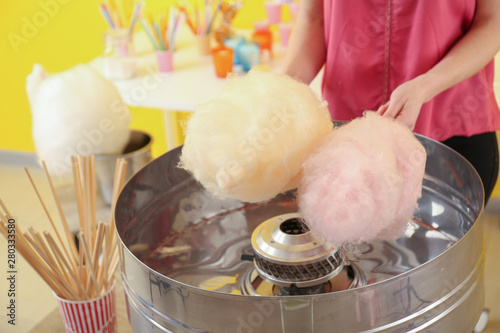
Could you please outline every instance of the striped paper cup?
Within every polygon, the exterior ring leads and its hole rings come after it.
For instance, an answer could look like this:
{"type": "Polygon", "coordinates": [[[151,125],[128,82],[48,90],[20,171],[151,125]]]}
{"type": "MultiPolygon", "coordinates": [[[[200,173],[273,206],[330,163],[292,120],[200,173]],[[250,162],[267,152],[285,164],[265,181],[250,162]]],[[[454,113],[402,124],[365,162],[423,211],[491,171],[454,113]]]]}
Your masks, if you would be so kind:
{"type": "Polygon", "coordinates": [[[61,316],[67,333],[111,333],[116,332],[116,316],[115,289],[113,285],[109,292],[101,297],[94,299],[82,301],[72,301],[60,298],[56,295],[61,316]]]}

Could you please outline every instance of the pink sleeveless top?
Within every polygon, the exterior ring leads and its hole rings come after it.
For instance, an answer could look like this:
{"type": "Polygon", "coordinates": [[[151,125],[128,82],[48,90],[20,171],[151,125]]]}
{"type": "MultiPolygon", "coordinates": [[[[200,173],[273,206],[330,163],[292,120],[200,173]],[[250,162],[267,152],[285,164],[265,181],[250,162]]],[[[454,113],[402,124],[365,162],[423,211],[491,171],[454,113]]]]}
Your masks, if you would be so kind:
{"type": "MultiPolygon", "coordinates": [[[[444,57],[447,52],[467,31],[471,25],[475,10],[476,0],[324,0],[324,24],[327,52],[325,71],[322,86],[323,96],[327,102],[333,120],[349,120],[361,116],[364,110],[375,110],[389,99],[391,92],[402,83],[426,72],[444,57]]],[[[500,112],[493,92],[494,66],[493,61],[476,75],[441,93],[423,106],[415,127],[415,132],[440,141],[456,136],[466,136],[495,131],[500,128],[500,112]]]]}

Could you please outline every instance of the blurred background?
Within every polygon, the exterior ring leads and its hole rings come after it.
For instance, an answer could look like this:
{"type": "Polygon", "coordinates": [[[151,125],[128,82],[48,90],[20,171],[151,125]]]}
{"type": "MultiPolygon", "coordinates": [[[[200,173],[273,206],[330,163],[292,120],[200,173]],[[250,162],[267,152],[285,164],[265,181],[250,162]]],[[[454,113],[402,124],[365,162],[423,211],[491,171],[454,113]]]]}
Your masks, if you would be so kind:
{"type": "MultiPolygon", "coordinates": [[[[26,91],[26,78],[32,71],[34,63],[42,65],[48,73],[56,73],[64,71],[78,64],[90,62],[100,56],[104,50],[103,35],[109,28],[99,11],[102,0],[25,0],[21,1],[0,1],[0,60],[0,151],[34,153],[35,149],[32,134],[32,119],[26,91]]],[[[157,157],[168,151],[164,123],[164,111],[160,110],[131,107],[132,120],[130,128],[146,131],[153,136],[152,156],[157,157]]],[[[20,307],[20,314],[25,326],[18,329],[34,328],[36,323],[24,320],[37,312],[38,319],[44,318],[54,310],[54,317],[57,325],[61,325],[60,317],[55,308],[55,301],[46,287],[30,286],[27,277],[29,272],[25,270],[21,283],[26,292],[36,290],[38,298],[46,298],[36,305],[28,306],[27,302],[20,307]]],[[[235,17],[232,26],[237,29],[253,29],[255,21],[266,19],[265,0],[245,0],[235,17]]],[[[497,265],[486,264],[492,278],[486,282],[489,289],[487,306],[496,308],[494,318],[489,322],[498,323],[499,314],[498,295],[500,288],[497,265]]],[[[183,143],[182,123],[190,113],[172,110],[168,115],[174,125],[175,146],[183,143]]],[[[497,183],[490,206],[492,214],[490,225],[495,228],[495,234],[498,240],[498,217],[500,213],[500,187],[497,183]]],[[[162,10],[169,0],[144,0],[148,11],[162,10]]],[[[497,254],[499,243],[493,240],[492,232],[487,232],[488,252],[497,254]]],[[[495,84],[498,99],[500,95],[499,70],[497,69],[495,84]]],[[[39,327],[32,331],[52,333],[51,329],[44,330],[39,327]]],[[[490,263],[498,262],[497,256],[489,256],[490,263]]],[[[17,197],[25,200],[25,193],[18,191],[17,197]]],[[[284,12],[284,21],[289,20],[290,13],[284,12]]],[[[9,190],[16,188],[17,184],[10,187],[4,184],[9,190]]],[[[135,32],[143,30],[138,24],[135,32]]],[[[28,294],[25,299],[32,299],[33,295],[28,294]]],[[[2,326],[6,321],[1,321],[0,329],[3,333],[2,326]]],[[[6,292],[2,284],[1,294],[6,292]]]]}
{"type": "MultiPolygon", "coordinates": [[[[27,74],[31,73],[34,63],[41,64],[48,73],[55,73],[64,71],[78,64],[90,62],[103,52],[103,34],[109,29],[98,8],[102,1],[94,0],[28,0],[24,1],[1,1],[0,8],[2,15],[0,22],[0,58],[0,74],[2,78],[0,85],[0,149],[27,152],[35,152],[31,131],[31,115],[25,87],[27,74]]],[[[140,108],[131,108],[132,118],[131,128],[144,130],[152,134],[154,138],[165,138],[161,110],[144,110],[140,108]]],[[[233,22],[233,28],[252,29],[254,21],[267,18],[263,0],[244,1],[233,22]]],[[[155,157],[167,151],[165,140],[154,140],[152,150],[155,157]]],[[[147,11],[165,8],[166,0],[145,0],[147,11]]],[[[170,116],[178,124],[187,116],[185,112],[171,112],[170,116]]],[[[175,135],[177,145],[182,142],[182,130],[178,125],[175,135]]],[[[135,31],[141,30],[140,24],[135,31]]]]}

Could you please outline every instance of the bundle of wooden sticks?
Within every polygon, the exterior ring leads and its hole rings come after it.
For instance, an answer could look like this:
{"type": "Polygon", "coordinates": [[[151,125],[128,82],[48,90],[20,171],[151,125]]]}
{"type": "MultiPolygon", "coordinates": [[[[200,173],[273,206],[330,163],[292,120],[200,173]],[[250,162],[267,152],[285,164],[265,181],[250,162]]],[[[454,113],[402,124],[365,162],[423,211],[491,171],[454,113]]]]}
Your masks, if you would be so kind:
{"type": "Polygon", "coordinates": [[[0,232],[8,240],[10,244],[15,243],[16,249],[58,296],[65,299],[78,301],[96,298],[107,293],[114,284],[114,274],[119,262],[118,251],[113,219],[114,204],[125,179],[126,162],[121,159],[117,160],[113,190],[113,196],[110,220],[106,222],[96,221],[96,193],[95,160],[94,156],[79,156],[72,159],[73,167],[73,176],[80,227],[78,235],[79,245],[75,243],[74,235],[70,231],[67,221],[50,176],[44,162],[43,167],[58,213],[64,234],[61,236],[52,217],[27,168],[25,170],[36,194],[52,227],[54,233],[46,231],[39,232],[30,227],[24,233],[17,223],[13,232],[8,226],[8,221],[13,217],[4,203],[0,199],[0,232]]]}

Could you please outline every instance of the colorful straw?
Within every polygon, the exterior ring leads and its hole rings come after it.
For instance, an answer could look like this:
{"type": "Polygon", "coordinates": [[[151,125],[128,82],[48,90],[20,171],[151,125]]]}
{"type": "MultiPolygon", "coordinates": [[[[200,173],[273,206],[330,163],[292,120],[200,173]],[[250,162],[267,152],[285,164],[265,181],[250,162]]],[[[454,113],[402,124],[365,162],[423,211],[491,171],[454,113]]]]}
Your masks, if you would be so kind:
{"type": "Polygon", "coordinates": [[[142,1],[135,4],[130,23],[129,26],[129,33],[132,34],[135,27],[136,23],[138,19],[141,14],[142,9],[144,5],[144,1],[143,3],[142,1]]]}
{"type": "Polygon", "coordinates": [[[130,34],[132,34],[136,26],[137,20],[141,13],[142,8],[144,7],[144,1],[139,1],[134,4],[132,0],[122,0],[118,1],[112,0],[108,0],[105,2],[100,4],[99,7],[101,14],[111,29],[128,28],[130,34]]]}
{"type": "Polygon", "coordinates": [[[158,16],[158,20],[155,21],[150,13],[147,20],[144,16],[140,18],[140,22],[143,28],[156,51],[164,50],[175,51],[175,39],[181,20],[181,15],[179,9],[175,7],[172,8],[168,7],[165,16],[162,12],[158,16]]]}
{"type": "Polygon", "coordinates": [[[142,18],[141,17],[140,22],[141,24],[148,37],[156,50],[160,50],[160,48],[155,36],[155,35],[149,26],[146,20],[142,18]]]}
{"type": "Polygon", "coordinates": [[[113,29],[115,28],[115,25],[109,11],[108,7],[104,4],[100,4],[99,7],[101,13],[104,18],[110,27],[113,29]]]}
{"type": "Polygon", "coordinates": [[[204,4],[202,6],[198,4],[198,2],[188,8],[185,5],[179,6],[180,12],[183,12],[187,24],[194,35],[206,35],[210,33],[215,19],[217,15],[220,10],[222,4],[222,0],[219,0],[214,8],[215,1],[209,0],[204,0],[204,4]],[[202,8],[200,11],[200,6],[202,8]]]}

